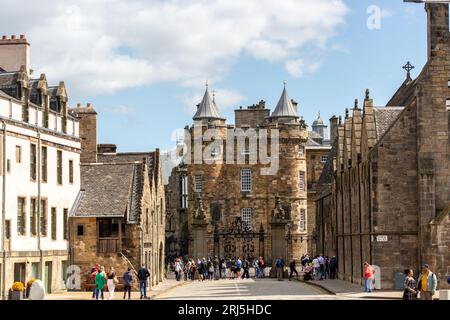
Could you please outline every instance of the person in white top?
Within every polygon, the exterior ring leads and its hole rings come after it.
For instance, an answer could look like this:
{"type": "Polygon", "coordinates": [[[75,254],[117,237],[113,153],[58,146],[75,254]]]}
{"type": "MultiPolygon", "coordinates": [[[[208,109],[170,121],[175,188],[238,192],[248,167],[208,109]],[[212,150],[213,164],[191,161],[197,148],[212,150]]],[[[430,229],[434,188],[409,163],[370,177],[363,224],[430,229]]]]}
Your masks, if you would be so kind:
{"type": "Polygon", "coordinates": [[[314,270],[314,275],[317,281],[320,271],[320,265],[318,257],[315,257],[312,262],[314,270]]]}

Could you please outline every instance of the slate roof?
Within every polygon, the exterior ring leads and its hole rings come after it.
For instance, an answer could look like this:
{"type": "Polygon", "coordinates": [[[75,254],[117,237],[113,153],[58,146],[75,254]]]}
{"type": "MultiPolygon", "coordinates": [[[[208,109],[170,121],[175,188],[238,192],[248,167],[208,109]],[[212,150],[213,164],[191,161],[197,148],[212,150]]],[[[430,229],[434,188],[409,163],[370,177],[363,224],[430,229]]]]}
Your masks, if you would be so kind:
{"type": "Polygon", "coordinates": [[[143,192],[143,163],[135,163],[121,164],[111,163],[109,164],[97,164],[81,165],[81,190],[71,215],[74,217],[126,217],[128,221],[139,221],[141,210],[141,200],[143,192]]]}
{"type": "Polygon", "coordinates": [[[19,99],[18,94],[18,89],[17,91],[18,84],[19,72],[3,72],[5,73],[0,73],[0,90],[4,92],[8,95],[17,99],[19,99]]]}
{"type": "Polygon", "coordinates": [[[309,136],[306,144],[306,147],[321,146],[318,142],[315,141],[310,137],[309,136]]]}
{"type": "Polygon", "coordinates": [[[273,118],[298,118],[298,115],[294,108],[290,99],[289,99],[286,87],[283,90],[282,94],[276,107],[271,116],[273,118]]]}
{"type": "Polygon", "coordinates": [[[141,162],[145,159],[147,165],[150,183],[152,183],[154,177],[156,182],[159,177],[158,164],[159,158],[158,160],[157,152],[137,152],[135,153],[121,153],[105,154],[99,153],[97,159],[97,163],[122,163],[141,162]]]}
{"type": "Polygon", "coordinates": [[[381,138],[398,117],[401,112],[403,111],[404,107],[378,107],[374,109],[375,123],[377,138],[379,141],[381,138]]]}
{"type": "Polygon", "coordinates": [[[220,116],[215,102],[211,97],[208,90],[208,87],[207,87],[203,98],[193,118],[193,120],[201,120],[205,119],[212,120],[223,120],[220,116]]]}

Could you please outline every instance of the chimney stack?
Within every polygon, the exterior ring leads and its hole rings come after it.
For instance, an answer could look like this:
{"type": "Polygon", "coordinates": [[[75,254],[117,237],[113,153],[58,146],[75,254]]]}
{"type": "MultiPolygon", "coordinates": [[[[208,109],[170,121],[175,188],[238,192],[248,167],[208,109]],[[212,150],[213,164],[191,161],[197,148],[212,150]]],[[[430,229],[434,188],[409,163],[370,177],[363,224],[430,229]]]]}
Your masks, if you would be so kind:
{"type": "Polygon", "coordinates": [[[333,116],[330,120],[330,141],[332,145],[337,137],[338,133],[338,119],[334,114],[333,116]]]}
{"type": "MultiPolygon", "coordinates": [[[[97,113],[96,112],[89,102],[85,108],[78,107],[71,110],[79,120],[79,131],[81,142],[81,154],[80,159],[81,163],[97,163],[97,126],[96,128],[97,113]]],[[[81,106],[79,103],[77,106],[81,106]]]]}
{"type": "Polygon", "coordinates": [[[438,54],[438,51],[444,50],[443,46],[446,42],[448,38],[449,30],[449,3],[428,3],[424,6],[427,13],[428,27],[427,25],[428,33],[428,59],[429,59],[438,54]]]}
{"type": "Polygon", "coordinates": [[[21,66],[25,66],[27,73],[30,74],[29,58],[29,54],[30,44],[26,41],[25,35],[21,34],[18,39],[15,35],[11,35],[10,39],[5,35],[3,35],[0,41],[0,68],[1,68],[8,72],[19,71],[21,66]]]}

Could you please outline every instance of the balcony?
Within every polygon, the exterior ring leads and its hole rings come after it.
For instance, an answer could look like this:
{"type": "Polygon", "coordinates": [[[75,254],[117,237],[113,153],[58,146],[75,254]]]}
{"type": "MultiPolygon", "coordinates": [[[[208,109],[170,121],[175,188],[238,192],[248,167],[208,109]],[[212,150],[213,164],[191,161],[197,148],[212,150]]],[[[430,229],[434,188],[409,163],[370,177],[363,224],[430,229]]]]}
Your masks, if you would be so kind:
{"type": "Polygon", "coordinates": [[[99,238],[97,242],[97,253],[106,254],[113,254],[117,253],[121,251],[121,248],[119,238],[99,238]]]}

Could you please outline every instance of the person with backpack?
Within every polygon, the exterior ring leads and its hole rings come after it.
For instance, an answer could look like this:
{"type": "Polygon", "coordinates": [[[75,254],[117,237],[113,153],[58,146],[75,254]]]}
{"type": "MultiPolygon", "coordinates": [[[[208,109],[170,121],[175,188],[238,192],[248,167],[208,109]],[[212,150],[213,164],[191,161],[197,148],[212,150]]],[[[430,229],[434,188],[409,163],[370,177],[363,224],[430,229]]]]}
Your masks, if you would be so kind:
{"type": "Polygon", "coordinates": [[[241,274],[242,264],[242,262],[240,258],[238,257],[236,261],[235,274],[236,279],[239,279],[241,274]]]}
{"type": "Polygon", "coordinates": [[[418,278],[418,290],[420,293],[420,300],[433,300],[433,296],[435,295],[437,287],[437,278],[435,274],[431,271],[429,266],[428,264],[424,264],[422,268],[422,272],[420,274],[418,278]]]}
{"type": "Polygon", "coordinates": [[[145,266],[146,265],[142,265],[138,272],[139,285],[140,289],[140,295],[141,293],[140,299],[147,299],[147,281],[150,276],[150,272],[148,270],[145,266]]]}
{"type": "Polygon", "coordinates": [[[281,258],[283,257],[278,257],[275,264],[276,266],[277,277],[278,281],[282,281],[283,279],[283,274],[284,266],[285,264],[283,259],[281,258]]]}
{"type": "Polygon", "coordinates": [[[123,299],[126,299],[127,292],[128,294],[128,299],[131,299],[131,290],[133,278],[133,275],[131,271],[131,268],[128,268],[126,272],[125,272],[123,276],[124,288],[124,294],[123,299]]]}

